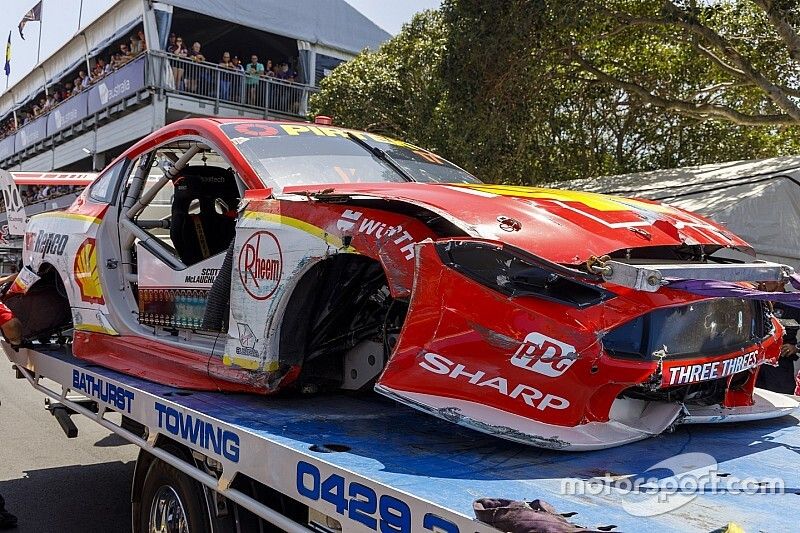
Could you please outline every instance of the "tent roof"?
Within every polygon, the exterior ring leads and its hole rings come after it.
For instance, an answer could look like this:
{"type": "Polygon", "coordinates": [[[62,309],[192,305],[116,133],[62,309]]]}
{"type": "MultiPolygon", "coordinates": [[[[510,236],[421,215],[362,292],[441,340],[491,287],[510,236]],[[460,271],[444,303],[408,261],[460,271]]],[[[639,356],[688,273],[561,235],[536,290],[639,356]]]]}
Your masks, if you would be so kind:
{"type": "Polygon", "coordinates": [[[391,36],[344,0],[294,0],[290,2],[283,0],[159,0],[163,3],[245,26],[333,48],[355,54],[366,48],[375,48],[391,36]]]}
{"type": "Polygon", "coordinates": [[[654,171],[557,182],[552,187],[647,198],[669,202],[676,199],[697,195],[712,190],[724,190],[738,184],[760,182],[767,178],[782,174],[795,175],[800,169],[800,156],[787,156],[769,159],[737,161],[654,171]]]}
{"type": "Polygon", "coordinates": [[[721,223],[752,244],[760,257],[784,262],[800,270],[800,155],[752,161],[739,161],[681,168],[568,181],[551,185],[556,188],[579,190],[656,200],[707,216],[721,223]]]}

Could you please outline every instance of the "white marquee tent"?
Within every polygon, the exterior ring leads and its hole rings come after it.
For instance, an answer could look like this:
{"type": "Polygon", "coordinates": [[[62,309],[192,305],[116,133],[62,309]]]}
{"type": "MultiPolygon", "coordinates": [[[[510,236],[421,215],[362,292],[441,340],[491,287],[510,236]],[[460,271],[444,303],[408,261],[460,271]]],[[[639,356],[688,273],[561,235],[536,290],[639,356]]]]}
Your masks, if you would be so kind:
{"type": "Polygon", "coordinates": [[[612,194],[656,200],[705,215],[724,225],[753,245],[760,258],[785,263],[800,271],[800,155],[753,161],[741,161],[570,181],[554,184],[559,188],[612,194]]]}

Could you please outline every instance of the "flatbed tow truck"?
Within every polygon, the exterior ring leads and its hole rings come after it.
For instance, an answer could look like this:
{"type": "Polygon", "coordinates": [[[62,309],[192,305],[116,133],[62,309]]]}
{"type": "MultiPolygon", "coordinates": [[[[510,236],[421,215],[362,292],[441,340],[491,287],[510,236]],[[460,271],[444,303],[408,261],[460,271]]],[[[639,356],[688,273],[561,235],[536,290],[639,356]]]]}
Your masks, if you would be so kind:
{"type": "Polygon", "coordinates": [[[472,502],[484,497],[546,501],[572,522],[598,531],[715,531],[733,522],[747,531],[796,531],[800,484],[800,427],[797,415],[736,425],[678,426],[673,432],[617,448],[591,452],[559,452],[523,446],[458,427],[373,395],[350,396],[339,394],[276,398],[178,390],[90,365],[71,356],[69,346],[39,345],[14,351],[5,343],[3,347],[20,376],[49,398],[49,406],[67,433],[77,433],[68,416],[82,414],[140,448],[132,486],[133,531],[180,531],[173,520],[180,510],[191,522],[211,531],[273,531],[488,532],[497,530],[476,520],[472,502]],[[667,497],[642,489],[631,495],[625,480],[650,476],[663,480],[674,474],[667,467],[700,453],[713,455],[717,463],[711,475],[723,484],[697,487],[680,478],[676,492],[667,497]],[[777,489],[745,494],[723,486],[729,479],[780,479],[777,489]],[[576,483],[603,479],[602,490],[574,490],[576,483]],[[671,511],[658,513],[666,501],[671,511]]]}

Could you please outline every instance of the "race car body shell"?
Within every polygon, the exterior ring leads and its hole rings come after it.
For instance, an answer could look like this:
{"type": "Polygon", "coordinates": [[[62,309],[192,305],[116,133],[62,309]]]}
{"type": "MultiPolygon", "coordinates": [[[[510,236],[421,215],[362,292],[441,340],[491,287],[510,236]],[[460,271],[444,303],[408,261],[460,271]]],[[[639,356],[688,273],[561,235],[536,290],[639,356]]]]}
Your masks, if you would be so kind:
{"type": "Polygon", "coordinates": [[[715,250],[728,249],[753,254],[750,245],[714,222],[676,208],[647,201],[539,188],[484,185],[435,154],[379,135],[327,127],[264,121],[190,119],[166,126],[137,143],[100,174],[96,184],[123,168],[117,183],[101,195],[90,186],[68,210],[33,216],[26,230],[23,261],[34,273],[53,267],[62,279],[73,313],[75,355],[117,370],[181,388],[269,394],[289,390],[312,390],[338,380],[343,389],[373,386],[378,392],[439,417],[512,440],[555,449],[593,449],[619,445],[659,433],[691,414],[691,401],[704,405],[694,420],[776,417],[793,409],[791,404],[753,393],[759,365],[778,360],[782,328],[764,306],[737,299],[711,299],[665,287],[650,293],[605,282],[589,265],[603,256],[653,258],[691,254],[698,263],[715,250]],[[182,155],[213,153],[230,166],[212,179],[234,179],[243,190],[228,251],[223,248],[194,263],[169,262],[148,229],[175,223],[175,212],[165,221],[140,222],[134,212],[147,195],[135,192],[136,172],[157,167],[147,161],[166,146],[174,151],[158,186],[178,182],[192,167],[170,169],[182,155]],[[642,342],[625,353],[609,341],[626,327],[640,336],[652,316],[688,316],[679,331],[693,338],[707,329],[714,348],[705,350],[670,337],[661,349],[642,342]],[[335,156],[349,165],[318,169],[342,180],[280,183],[277,168],[305,167],[316,141],[336,142],[335,156]],[[205,317],[184,318],[189,308],[208,297],[227,268],[225,331],[204,329],[205,317]],[[441,184],[408,181],[407,169],[425,168],[421,179],[438,168],[464,178],[441,184]],[[357,182],[361,162],[390,176],[388,181],[357,182]],[[300,142],[297,161],[269,153],[271,143],[290,151],[294,139],[300,142]],[[179,298],[165,317],[153,311],[168,298],[179,298]],[[399,331],[389,334],[388,324],[395,321],[399,331]]]}

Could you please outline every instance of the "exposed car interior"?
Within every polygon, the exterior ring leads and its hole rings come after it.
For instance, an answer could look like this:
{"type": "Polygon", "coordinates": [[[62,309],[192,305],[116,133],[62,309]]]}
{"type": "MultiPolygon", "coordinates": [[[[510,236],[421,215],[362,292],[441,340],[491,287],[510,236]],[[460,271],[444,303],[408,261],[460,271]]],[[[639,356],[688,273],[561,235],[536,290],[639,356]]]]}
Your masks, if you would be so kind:
{"type": "Polygon", "coordinates": [[[224,169],[214,166],[200,165],[191,165],[184,168],[173,181],[174,190],[169,227],[169,233],[173,246],[183,263],[188,266],[226,250],[229,244],[234,239],[236,210],[239,199],[239,192],[234,174],[230,168],[224,169]]]}
{"type": "Polygon", "coordinates": [[[203,313],[207,306],[211,286],[222,265],[226,251],[234,239],[238,203],[244,192],[244,185],[225,159],[207,144],[191,141],[182,141],[164,146],[142,156],[132,168],[122,195],[120,218],[120,242],[125,278],[137,304],[138,323],[154,328],[154,333],[180,329],[203,330],[203,313]]]}

